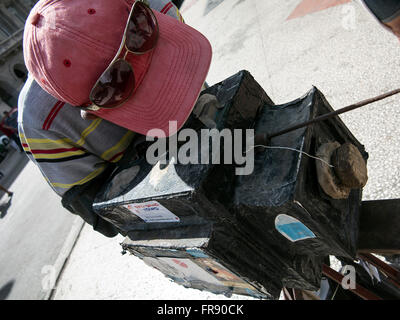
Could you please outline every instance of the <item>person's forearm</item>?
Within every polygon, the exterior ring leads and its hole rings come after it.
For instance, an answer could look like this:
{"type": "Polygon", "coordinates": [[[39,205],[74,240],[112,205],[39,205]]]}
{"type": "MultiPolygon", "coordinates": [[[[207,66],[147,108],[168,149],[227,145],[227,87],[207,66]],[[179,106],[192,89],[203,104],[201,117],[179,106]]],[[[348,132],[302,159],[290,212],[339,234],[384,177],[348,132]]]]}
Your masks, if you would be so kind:
{"type": "Polygon", "coordinates": [[[394,34],[400,39],[400,16],[389,22],[386,22],[385,25],[389,27],[394,34]]]}
{"type": "Polygon", "coordinates": [[[363,2],[367,8],[385,28],[389,30],[394,34],[400,39],[400,4],[398,0],[363,0],[363,2]]]}

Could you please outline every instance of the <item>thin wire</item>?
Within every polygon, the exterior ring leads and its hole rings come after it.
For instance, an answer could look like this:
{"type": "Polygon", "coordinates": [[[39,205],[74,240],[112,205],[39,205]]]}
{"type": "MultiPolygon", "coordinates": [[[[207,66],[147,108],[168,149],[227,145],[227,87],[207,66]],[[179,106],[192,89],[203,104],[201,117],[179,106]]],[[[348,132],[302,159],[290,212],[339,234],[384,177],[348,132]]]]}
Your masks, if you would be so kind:
{"type": "Polygon", "coordinates": [[[336,290],[334,292],[331,298],[331,300],[334,300],[334,296],[335,297],[337,292],[339,288],[339,284],[337,284],[336,290]]]}
{"type": "Polygon", "coordinates": [[[298,152],[307,156],[314,159],[321,161],[327,165],[332,168],[334,168],[335,167],[324,160],[320,158],[313,156],[303,151],[292,148],[286,147],[274,146],[256,145],[247,150],[246,153],[250,151],[250,150],[258,147],[262,147],[268,149],[283,149],[298,152]]]}

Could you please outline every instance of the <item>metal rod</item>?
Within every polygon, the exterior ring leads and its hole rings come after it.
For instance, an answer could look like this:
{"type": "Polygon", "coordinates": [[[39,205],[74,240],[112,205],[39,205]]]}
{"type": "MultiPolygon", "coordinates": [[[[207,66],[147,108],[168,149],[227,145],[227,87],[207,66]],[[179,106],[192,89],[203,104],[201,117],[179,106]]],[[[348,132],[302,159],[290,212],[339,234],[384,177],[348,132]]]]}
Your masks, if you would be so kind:
{"type": "MultiPolygon", "coordinates": [[[[355,294],[365,300],[382,300],[381,298],[365,288],[360,285],[356,284],[356,289],[351,289],[350,287],[349,291],[353,292],[355,294]]],[[[331,279],[340,285],[342,284],[342,281],[344,277],[343,275],[337,272],[325,264],[323,264],[322,271],[323,274],[331,279]]]]}
{"type": "Polygon", "coordinates": [[[285,300],[293,300],[292,296],[291,295],[288,290],[284,287],[283,286],[283,291],[285,300]]]}
{"type": "Polygon", "coordinates": [[[389,280],[397,287],[400,288],[400,271],[392,267],[376,257],[371,254],[363,253],[359,253],[358,256],[362,259],[370,263],[379,269],[388,276],[389,280]]]}
{"type": "Polygon", "coordinates": [[[400,93],[400,89],[396,89],[387,93],[368,99],[362,101],[348,106],[329,113],[323,115],[310,120],[277,132],[270,135],[264,134],[263,137],[259,136],[259,139],[266,141],[274,137],[279,136],[298,129],[330,118],[335,116],[367,105],[384,99],[394,95],[400,93]]]}

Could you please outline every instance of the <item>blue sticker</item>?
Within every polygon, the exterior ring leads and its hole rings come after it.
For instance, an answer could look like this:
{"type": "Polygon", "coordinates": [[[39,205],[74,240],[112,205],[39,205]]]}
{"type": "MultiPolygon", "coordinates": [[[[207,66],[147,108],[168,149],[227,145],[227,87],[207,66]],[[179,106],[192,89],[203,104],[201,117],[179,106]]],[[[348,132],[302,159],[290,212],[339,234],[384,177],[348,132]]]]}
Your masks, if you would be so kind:
{"type": "Polygon", "coordinates": [[[202,251],[198,249],[187,249],[186,251],[193,256],[197,258],[208,258],[209,256],[207,255],[202,251]]]}
{"type": "Polygon", "coordinates": [[[275,227],[284,237],[293,242],[306,239],[312,238],[316,238],[315,234],[306,226],[297,219],[290,216],[283,214],[281,214],[276,217],[275,222],[275,227]]]}
{"type": "Polygon", "coordinates": [[[250,289],[246,288],[245,287],[245,292],[246,290],[247,294],[255,298],[260,298],[258,299],[262,298],[262,295],[250,289]]]}

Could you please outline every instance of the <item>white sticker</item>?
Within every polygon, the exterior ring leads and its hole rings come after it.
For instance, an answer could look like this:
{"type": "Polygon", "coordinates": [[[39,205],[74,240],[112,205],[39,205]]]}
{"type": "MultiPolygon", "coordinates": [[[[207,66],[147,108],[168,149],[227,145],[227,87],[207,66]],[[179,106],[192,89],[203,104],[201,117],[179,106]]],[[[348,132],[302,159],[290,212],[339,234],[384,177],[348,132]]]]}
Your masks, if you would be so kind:
{"type": "Polygon", "coordinates": [[[146,223],[159,222],[163,223],[168,222],[180,222],[180,218],[175,215],[156,201],[151,201],[143,203],[136,203],[123,205],[133,213],[145,221],[146,223]]]}

